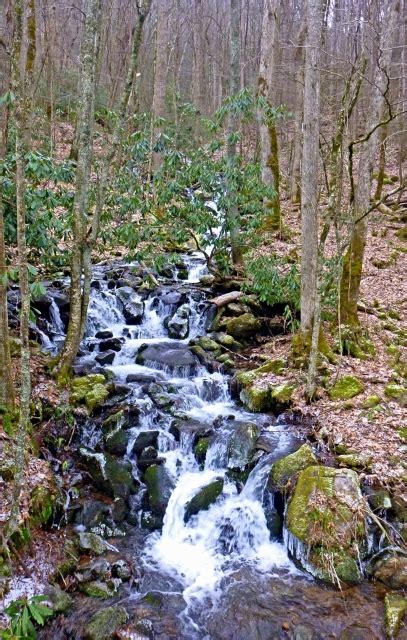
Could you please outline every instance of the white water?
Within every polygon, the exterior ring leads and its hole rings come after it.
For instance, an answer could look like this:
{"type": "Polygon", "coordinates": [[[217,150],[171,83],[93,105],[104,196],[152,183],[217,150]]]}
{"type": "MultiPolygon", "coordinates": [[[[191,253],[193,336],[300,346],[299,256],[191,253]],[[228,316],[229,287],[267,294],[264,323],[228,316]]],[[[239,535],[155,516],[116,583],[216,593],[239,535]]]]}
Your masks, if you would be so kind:
{"type": "MultiPolygon", "coordinates": [[[[265,455],[251,473],[243,489],[239,494],[236,484],[227,478],[228,458],[228,444],[236,422],[254,422],[266,429],[270,422],[267,416],[253,415],[237,407],[230,396],[227,377],[219,372],[210,373],[200,364],[180,366],[147,360],[144,365],[136,364],[137,353],[142,345],[168,345],[169,350],[176,344],[186,348],[190,338],[204,334],[206,307],[190,290],[187,295],[190,312],[190,333],[186,340],[170,340],[164,324],[165,318],[173,314],[184,300],[177,305],[165,304],[157,293],[153,293],[145,302],[144,316],[140,325],[127,327],[121,309],[121,302],[101,283],[101,289],[93,289],[87,332],[89,337],[101,329],[108,329],[116,336],[125,336],[125,343],[109,368],[119,381],[125,382],[128,375],[154,376],[155,380],[173,400],[176,411],[205,428],[211,428],[216,418],[234,416],[235,420],[226,420],[218,426],[207,454],[204,469],[200,468],[193,453],[194,432],[181,432],[179,443],[169,431],[174,420],[171,415],[157,408],[153,400],[146,396],[146,383],[131,383],[134,403],[138,404],[141,413],[138,427],[132,429],[128,452],[130,458],[137,435],[142,431],[157,430],[159,455],[165,459],[165,468],[175,484],[165,515],[162,531],[149,535],[143,554],[145,568],[174,578],[183,585],[183,595],[188,607],[194,603],[208,598],[215,603],[220,594],[222,579],[244,563],[252,564],[261,572],[271,572],[276,569],[294,571],[283,544],[271,540],[262,505],[264,491],[271,465],[270,456],[265,455]],[[224,478],[223,492],[210,507],[184,522],[185,507],[201,488],[218,478],[224,478]]],[[[276,452],[280,449],[283,456],[290,439],[284,434],[275,434],[276,452]]],[[[202,266],[193,259],[190,264],[189,283],[199,279],[202,266]]],[[[96,357],[97,350],[87,359],[96,357]]],[[[185,290],[185,282],[180,285],[185,290]]]]}

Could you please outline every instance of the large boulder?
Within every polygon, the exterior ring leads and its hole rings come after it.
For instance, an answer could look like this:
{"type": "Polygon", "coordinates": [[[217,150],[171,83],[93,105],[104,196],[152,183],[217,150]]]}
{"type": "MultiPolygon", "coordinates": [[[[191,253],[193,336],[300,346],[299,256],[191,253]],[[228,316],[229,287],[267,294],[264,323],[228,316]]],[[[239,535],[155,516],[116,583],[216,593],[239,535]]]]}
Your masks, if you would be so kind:
{"type": "Polygon", "coordinates": [[[297,451],[282,458],[273,463],[273,465],[269,475],[269,488],[273,490],[277,489],[282,490],[287,484],[296,474],[310,466],[315,465],[318,463],[317,459],[309,445],[303,444],[297,451]]]}
{"type": "Polygon", "coordinates": [[[84,631],[84,637],[88,640],[109,640],[117,630],[127,622],[128,615],[123,606],[113,606],[111,607],[107,607],[96,612],[85,626],[84,631]]]}
{"type": "Polygon", "coordinates": [[[93,480],[98,487],[112,497],[127,499],[131,494],[136,492],[137,490],[132,474],[131,463],[121,462],[108,453],[96,453],[91,449],[84,447],[80,447],[80,454],[86,465],[88,471],[93,480]]]}
{"type": "Polygon", "coordinates": [[[203,510],[207,510],[217,499],[223,490],[224,482],[223,478],[218,478],[201,488],[199,490],[196,494],[187,504],[185,508],[184,522],[188,522],[189,519],[203,510]]]}
{"type": "Polygon", "coordinates": [[[253,423],[235,423],[229,443],[228,452],[228,467],[232,469],[244,469],[251,463],[255,447],[256,441],[259,435],[259,428],[253,423]]]}
{"type": "Polygon", "coordinates": [[[155,368],[169,369],[175,371],[188,367],[192,374],[196,369],[199,363],[198,359],[194,355],[187,346],[182,345],[175,343],[162,343],[164,344],[147,345],[140,347],[136,360],[136,364],[146,365],[155,368]]]}
{"type": "Polygon", "coordinates": [[[129,286],[121,287],[116,290],[116,295],[122,303],[124,316],[127,324],[132,325],[140,324],[143,318],[144,312],[144,303],[141,297],[129,286]]]}
{"type": "Polygon", "coordinates": [[[382,550],[371,559],[367,568],[367,573],[377,580],[383,583],[388,587],[392,589],[407,589],[407,552],[399,548],[389,547],[382,550]]]}
{"type": "Polygon", "coordinates": [[[338,469],[320,466],[309,466],[300,473],[294,492],[290,500],[286,511],[285,524],[288,535],[288,545],[291,553],[297,561],[314,576],[335,585],[341,582],[353,584],[361,580],[359,561],[365,552],[366,540],[365,518],[366,506],[362,497],[357,474],[349,469],[338,469]]]}
{"type": "Polygon", "coordinates": [[[144,474],[144,480],[147,487],[149,503],[152,512],[158,516],[164,516],[172,492],[174,488],[174,483],[167,470],[164,465],[151,465],[144,474]]]}
{"type": "Polygon", "coordinates": [[[167,328],[169,337],[173,339],[184,339],[188,337],[189,331],[189,326],[190,308],[186,303],[180,307],[168,321],[167,324],[167,328]]]}
{"type": "Polygon", "coordinates": [[[334,400],[347,400],[352,398],[364,391],[364,387],[362,383],[355,376],[349,375],[341,376],[329,390],[330,397],[334,400]]]}
{"type": "Polygon", "coordinates": [[[109,397],[109,393],[104,374],[91,374],[89,375],[76,378],[72,381],[71,388],[71,402],[74,404],[84,403],[91,412],[97,407],[101,405],[109,397]]]}
{"type": "Polygon", "coordinates": [[[261,321],[251,313],[245,313],[239,316],[231,318],[226,321],[226,330],[228,334],[237,339],[247,339],[255,336],[261,330],[261,321]]]}
{"type": "Polygon", "coordinates": [[[241,401],[250,411],[257,412],[262,412],[272,410],[276,410],[281,411],[290,407],[292,403],[292,397],[296,388],[295,384],[289,381],[281,383],[275,378],[274,369],[275,360],[254,370],[241,372],[236,375],[234,382],[239,391],[239,397],[241,401]]]}

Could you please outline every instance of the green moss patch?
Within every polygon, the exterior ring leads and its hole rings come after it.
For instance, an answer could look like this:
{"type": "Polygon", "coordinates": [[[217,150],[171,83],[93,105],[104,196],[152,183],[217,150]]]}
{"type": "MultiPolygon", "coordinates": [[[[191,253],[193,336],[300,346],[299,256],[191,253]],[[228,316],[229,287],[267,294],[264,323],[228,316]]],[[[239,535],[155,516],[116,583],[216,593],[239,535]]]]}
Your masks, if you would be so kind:
{"type": "Polygon", "coordinates": [[[364,391],[364,387],[360,380],[354,376],[350,375],[345,375],[338,379],[329,391],[330,397],[334,400],[347,400],[352,398],[358,395],[364,391]]]}

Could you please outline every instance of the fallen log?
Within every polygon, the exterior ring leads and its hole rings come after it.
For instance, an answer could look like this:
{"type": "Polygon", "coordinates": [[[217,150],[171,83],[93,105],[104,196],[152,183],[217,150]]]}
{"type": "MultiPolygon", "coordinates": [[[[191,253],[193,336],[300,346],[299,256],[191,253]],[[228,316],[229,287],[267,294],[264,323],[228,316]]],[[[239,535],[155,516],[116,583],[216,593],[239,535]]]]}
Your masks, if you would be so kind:
{"type": "Polygon", "coordinates": [[[217,307],[220,308],[238,300],[244,295],[242,291],[233,291],[220,295],[208,301],[213,304],[217,307]]]}

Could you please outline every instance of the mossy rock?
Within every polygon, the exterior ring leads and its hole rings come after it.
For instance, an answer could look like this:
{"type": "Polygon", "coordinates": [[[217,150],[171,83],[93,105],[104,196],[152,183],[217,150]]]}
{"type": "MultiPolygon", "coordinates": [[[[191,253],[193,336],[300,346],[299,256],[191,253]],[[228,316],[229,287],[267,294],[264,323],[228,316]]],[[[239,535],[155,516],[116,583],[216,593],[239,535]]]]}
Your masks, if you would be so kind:
{"type": "Polygon", "coordinates": [[[294,555],[299,563],[321,580],[334,584],[339,582],[356,583],[361,580],[358,559],[363,556],[366,540],[365,515],[365,503],[361,495],[358,477],[354,471],[349,469],[336,469],[328,467],[311,466],[300,472],[295,489],[287,507],[285,523],[288,532],[300,543],[298,551],[293,544],[294,555]]]}
{"type": "Polygon", "coordinates": [[[226,331],[233,337],[239,339],[247,339],[255,336],[260,331],[262,324],[260,320],[250,313],[246,313],[236,317],[226,320],[226,331]]]}
{"type": "Polygon", "coordinates": [[[54,613],[62,613],[68,611],[72,607],[73,603],[73,598],[67,593],[58,587],[56,586],[49,585],[46,590],[46,594],[50,601],[54,613]]]}
{"type": "Polygon", "coordinates": [[[132,474],[132,467],[130,462],[124,462],[116,460],[110,453],[97,453],[90,449],[85,447],[80,447],[80,453],[87,467],[89,473],[95,483],[101,490],[106,492],[110,497],[126,499],[137,490],[132,474]]]}
{"type": "Polygon", "coordinates": [[[365,409],[373,408],[377,406],[381,403],[381,398],[377,395],[371,395],[366,398],[363,402],[362,407],[365,409]]]}
{"type": "Polygon", "coordinates": [[[102,432],[110,432],[113,430],[120,428],[127,428],[128,424],[128,420],[126,416],[125,411],[122,409],[112,414],[102,422],[102,432]]]}
{"type": "Polygon", "coordinates": [[[240,423],[235,426],[230,440],[228,450],[228,468],[234,468],[242,470],[246,468],[251,463],[257,439],[259,435],[259,428],[253,423],[240,423]]]}
{"type": "Polygon", "coordinates": [[[401,627],[404,618],[407,611],[407,598],[401,594],[395,593],[389,593],[385,595],[384,604],[384,613],[386,636],[389,640],[395,640],[401,627]]]}
{"type": "Polygon", "coordinates": [[[164,516],[170,498],[174,487],[173,481],[169,475],[166,469],[163,465],[151,465],[145,473],[144,480],[147,486],[149,502],[150,508],[155,515],[164,516]]]}
{"type": "Polygon", "coordinates": [[[97,534],[90,532],[85,532],[83,531],[79,533],[79,547],[84,551],[90,552],[96,555],[100,555],[107,552],[111,551],[111,546],[97,534]]]}
{"type": "Polygon", "coordinates": [[[128,621],[128,615],[123,606],[113,606],[112,607],[108,607],[97,612],[86,625],[84,631],[86,640],[108,640],[113,637],[116,631],[128,621]]]}
{"type": "Polygon", "coordinates": [[[232,336],[226,333],[217,333],[216,336],[216,342],[221,345],[235,352],[240,351],[244,346],[232,336]]]}
{"type": "Polygon", "coordinates": [[[347,454],[342,454],[337,456],[337,460],[340,465],[347,467],[359,469],[370,469],[372,462],[372,457],[355,453],[349,453],[347,454]]]}
{"type": "Polygon", "coordinates": [[[91,413],[96,407],[101,405],[109,397],[109,391],[106,384],[105,377],[101,374],[91,374],[79,378],[75,378],[72,382],[71,388],[72,386],[71,400],[73,404],[84,403],[91,413]]]}
{"type": "Polygon", "coordinates": [[[274,386],[271,392],[272,405],[279,409],[284,408],[290,406],[293,394],[296,388],[294,384],[287,382],[278,386],[274,386]]]}
{"type": "Polygon", "coordinates": [[[384,391],[385,395],[402,403],[403,405],[407,403],[407,390],[405,386],[392,383],[390,383],[385,386],[384,391]]]}
{"type": "Polygon", "coordinates": [[[207,510],[217,499],[223,490],[224,482],[223,478],[219,478],[200,489],[196,495],[188,502],[185,508],[184,522],[188,522],[189,519],[203,510],[207,510]]]}
{"type": "Polygon", "coordinates": [[[272,405],[271,400],[271,393],[270,388],[257,388],[253,386],[242,389],[240,393],[240,400],[250,411],[255,412],[264,412],[270,410],[272,405]]]}
{"type": "Polygon", "coordinates": [[[194,454],[197,461],[202,465],[205,461],[206,456],[210,443],[210,441],[208,437],[201,437],[203,438],[199,438],[199,439],[194,447],[194,454]]]}
{"type": "Polygon", "coordinates": [[[397,433],[402,441],[405,443],[407,443],[407,427],[403,427],[405,428],[398,429],[397,432],[397,433]]]}
{"type": "Polygon", "coordinates": [[[364,391],[364,387],[362,383],[355,376],[349,375],[345,375],[338,379],[334,385],[330,388],[329,393],[331,399],[336,400],[347,400],[352,398],[358,395],[364,391]]]}
{"type": "Polygon", "coordinates": [[[56,498],[56,492],[43,485],[35,487],[31,495],[30,502],[30,521],[33,527],[37,527],[47,523],[51,520],[54,510],[56,498]]]}
{"type": "Polygon", "coordinates": [[[205,351],[208,351],[219,352],[220,349],[218,343],[214,340],[210,338],[207,336],[201,336],[198,340],[197,344],[205,351]]]}
{"type": "Polygon", "coordinates": [[[114,596],[116,592],[115,586],[99,580],[94,580],[96,581],[86,582],[79,585],[80,590],[88,596],[96,598],[105,599],[110,598],[114,596]]]}
{"type": "Polygon", "coordinates": [[[286,456],[275,462],[273,464],[269,477],[269,487],[282,489],[297,473],[309,467],[318,463],[317,459],[310,446],[306,444],[304,444],[295,452],[286,456]]]}
{"type": "Polygon", "coordinates": [[[9,482],[13,480],[16,469],[15,464],[15,457],[12,442],[2,439],[0,441],[0,475],[4,481],[9,482]]]}

